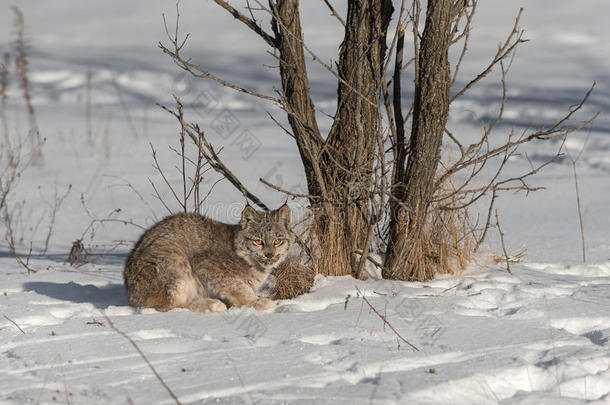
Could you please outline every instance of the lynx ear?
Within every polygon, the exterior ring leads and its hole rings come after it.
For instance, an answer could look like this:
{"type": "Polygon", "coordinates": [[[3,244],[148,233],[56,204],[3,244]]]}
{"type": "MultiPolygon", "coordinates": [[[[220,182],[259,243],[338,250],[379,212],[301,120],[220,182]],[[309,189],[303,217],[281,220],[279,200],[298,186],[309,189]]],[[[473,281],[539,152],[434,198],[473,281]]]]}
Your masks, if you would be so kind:
{"type": "Polygon", "coordinates": [[[285,204],[277,210],[274,214],[276,220],[284,225],[287,230],[290,230],[291,211],[290,210],[289,205],[285,204]]]}
{"type": "Polygon", "coordinates": [[[258,212],[253,208],[249,205],[246,205],[241,214],[241,218],[240,223],[242,229],[245,229],[248,225],[251,222],[260,220],[260,216],[258,212]]]}

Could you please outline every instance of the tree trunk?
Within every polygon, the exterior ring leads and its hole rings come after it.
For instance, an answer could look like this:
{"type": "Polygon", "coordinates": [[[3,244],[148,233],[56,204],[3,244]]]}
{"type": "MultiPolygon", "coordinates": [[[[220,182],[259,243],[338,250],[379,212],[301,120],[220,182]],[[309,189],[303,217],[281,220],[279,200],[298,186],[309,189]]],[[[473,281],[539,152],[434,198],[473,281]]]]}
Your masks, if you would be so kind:
{"type": "Polygon", "coordinates": [[[390,224],[388,245],[383,274],[384,278],[417,279],[428,279],[435,273],[429,262],[426,247],[426,219],[434,191],[433,187],[439,162],[443,136],[448,117],[449,105],[449,93],[451,82],[448,54],[451,38],[452,0],[428,0],[426,19],[419,55],[419,70],[416,75],[415,92],[409,155],[406,168],[399,168],[402,174],[393,186],[393,196],[395,201],[400,201],[394,207],[390,224]]]}
{"type": "Polygon", "coordinates": [[[337,111],[330,133],[324,142],[320,136],[315,118],[315,110],[309,94],[297,0],[280,0],[275,8],[276,20],[273,25],[280,53],[280,68],[284,96],[290,124],[295,135],[304,166],[313,214],[313,234],[316,250],[314,260],[315,268],[327,275],[341,275],[352,274],[354,251],[365,248],[367,229],[371,221],[370,204],[376,135],[380,129],[379,97],[386,50],[386,34],[393,10],[391,0],[349,0],[344,40],[341,46],[338,68],[339,77],[337,111]]]}

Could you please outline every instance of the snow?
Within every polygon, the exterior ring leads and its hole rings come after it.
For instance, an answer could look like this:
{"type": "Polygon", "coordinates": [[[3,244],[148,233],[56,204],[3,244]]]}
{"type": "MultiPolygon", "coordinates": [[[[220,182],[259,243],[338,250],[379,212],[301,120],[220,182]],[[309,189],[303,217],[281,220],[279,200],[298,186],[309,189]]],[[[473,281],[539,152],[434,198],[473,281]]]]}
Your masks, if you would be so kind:
{"type": "Polygon", "coordinates": [[[176,395],[185,403],[212,400],[263,403],[322,403],[365,402],[372,397],[375,403],[527,403],[530,392],[543,401],[607,400],[610,387],[610,358],[608,354],[608,334],[610,327],[609,265],[582,265],[568,267],[524,263],[514,267],[511,277],[498,265],[474,264],[459,277],[447,277],[423,283],[379,281],[358,281],[349,277],[327,278],[319,277],[312,292],[292,300],[282,301],[277,309],[258,314],[251,309],[232,309],[226,313],[198,314],[179,309],[166,313],[128,308],[121,282],[121,265],[104,265],[99,269],[82,268],[77,273],[67,264],[53,263],[52,270],[27,277],[6,257],[0,263],[5,271],[2,304],[25,333],[21,333],[5,318],[0,327],[3,336],[0,391],[7,402],[24,403],[40,395],[43,402],[50,402],[53,395],[62,400],[64,378],[74,403],[118,403],[129,397],[136,403],[172,403],[171,399],[127,340],[109,327],[109,319],[138,345],[176,395]],[[356,294],[359,289],[420,352],[415,352],[397,338],[356,294]]]}
{"type": "MultiPolygon", "coordinates": [[[[121,223],[90,224],[93,218],[116,218],[147,227],[168,213],[152,195],[151,179],[169,202],[172,196],[152,167],[149,142],[157,149],[159,160],[173,185],[179,185],[175,155],[167,146],[178,147],[176,122],[154,103],[172,105],[171,92],[181,95],[190,118],[198,121],[236,174],[271,206],[281,205],[285,198],[257,182],[260,176],[291,190],[304,191],[304,177],[293,141],[267,117],[267,111],[283,119],[273,106],[185,76],[155,46],[164,39],[161,12],[173,22],[174,4],[158,0],[143,3],[112,0],[88,5],[61,0],[46,8],[35,2],[20,3],[29,30],[33,99],[44,142],[44,166],[27,168],[10,199],[19,251],[26,255],[32,240],[31,275],[16,262],[2,238],[0,253],[0,403],[175,403],[148,364],[147,360],[182,403],[334,404],[338,403],[411,404],[610,404],[610,180],[610,121],[606,113],[610,104],[610,27],[606,22],[610,4],[603,0],[525,2],[522,23],[531,42],[522,45],[508,77],[509,102],[499,136],[553,122],[582,96],[595,79],[597,87],[580,120],[602,111],[591,130],[577,135],[565,143],[573,157],[585,148],[576,165],[583,208],[587,262],[583,264],[572,165],[566,157],[543,170],[533,182],[547,188],[531,194],[502,194],[497,203],[507,247],[511,253],[526,249],[525,261],[511,265],[513,276],[483,253],[461,274],[415,284],[378,279],[379,271],[370,265],[367,282],[347,277],[317,277],[313,291],[263,313],[244,308],[203,315],[179,309],[165,313],[128,307],[121,272],[127,252],[142,229],[121,223]],[[126,242],[90,264],[75,268],[65,263],[73,241],[80,238],[103,253],[118,241],[126,242]],[[86,139],[85,102],[88,70],[91,76],[93,146],[86,139]],[[55,195],[62,195],[72,187],[57,213],[47,253],[42,255],[55,195]],[[403,337],[420,350],[412,350],[363,302],[360,291],[403,337]],[[220,117],[233,119],[230,132],[218,125],[220,117]]],[[[269,94],[278,86],[277,72],[261,65],[274,63],[264,44],[211,2],[189,2],[182,5],[183,32],[192,36],[185,52],[215,72],[246,87],[269,94]]],[[[457,80],[463,84],[486,64],[513,23],[519,4],[497,0],[479,3],[470,52],[457,80]]],[[[451,108],[451,125],[460,136],[477,136],[480,121],[497,113],[498,85],[492,76],[451,108]]],[[[325,61],[335,54],[340,41],[338,24],[318,2],[302,2],[305,37],[325,61]]],[[[227,182],[220,182],[206,202],[203,210],[214,219],[236,222],[244,200],[227,182]]],[[[334,112],[335,80],[311,61],[311,86],[323,129],[331,123],[321,114],[334,112]]],[[[506,169],[510,175],[551,157],[560,144],[533,144],[506,169]]],[[[13,81],[8,112],[11,134],[25,134],[28,124],[17,84],[13,81]]],[[[0,51],[10,49],[12,14],[4,1],[0,15],[0,51]]],[[[498,235],[490,234],[488,250],[500,254],[498,235]]],[[[303,203],[290,201],[296,217],[303,203]]],[[[207,174],[205,185],[212,185],[217,177],[207,174]]]]}

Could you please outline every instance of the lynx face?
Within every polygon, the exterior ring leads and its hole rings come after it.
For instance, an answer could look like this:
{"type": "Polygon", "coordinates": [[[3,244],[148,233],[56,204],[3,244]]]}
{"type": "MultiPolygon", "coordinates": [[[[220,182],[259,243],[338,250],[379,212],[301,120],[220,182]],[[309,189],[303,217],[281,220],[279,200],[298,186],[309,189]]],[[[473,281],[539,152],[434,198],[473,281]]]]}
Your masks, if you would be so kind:
{"type": "Polygon", "coordinates": [[[237,232],[235,240],[235,249],[237,254],[249,263],[267,271],[279,264],[287,257],[290,249],[294,241],[294,236],[290,230],[290,208],[286,205],[284,205],[276,211],[270,212],[258,212],[248,205],[243,209],[240,223],[241,229],[237,232]]]}

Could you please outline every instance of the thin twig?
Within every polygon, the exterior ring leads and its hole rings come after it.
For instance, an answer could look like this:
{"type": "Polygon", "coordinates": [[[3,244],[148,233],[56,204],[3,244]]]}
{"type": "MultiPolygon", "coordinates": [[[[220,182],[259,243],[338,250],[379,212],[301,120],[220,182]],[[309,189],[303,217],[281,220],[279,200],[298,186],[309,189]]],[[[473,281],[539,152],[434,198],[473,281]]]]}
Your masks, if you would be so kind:
{"type": "Polygon", "coordinates": [[[346,27],[346,23],[344,19],[340,16],[333,6],[330,4],[328,0],[323,0],[324,2],[329,8],[331,12],[331,15],[335,16],[340,23],[345,27],[346,27]]]}
{"type": "Polygon", "coordinates": [[[19,265],[26,269],[28,274],[37,272],[38,271],[29,265],[29,261],[32,251],[32,244],[30,241],[30,248],[25,261],[21,257],[16,251],[15,245],[14,234],[12,224],[12,217],[7,205],[6,206],[6,202],[3,208],[5,209],[4,218],[6,228],[6,232],[5,239],[9,247],[9,251],[19,265]]]}
{"type": "Polygon", "coordinates": [[[117,93],[119,101],[120,107],[124,114],[129,127],[134,138],[138,138],[139,137],[128,106],[124,99],[122,91],[120,86],[114,77],[112,83],[117,93]]]}
{"type": "Polygon", "coordinates": [[[4,318],[11,322],[13,325],[17,327],[19,331],[23,334],[26,334],[26,332],[13,320],[7,316],[8,315],[3,314],[4,318]]]}
{"type": "MultiPolygon", "coordinates": [[[[150,144],[152,157],[153,157],[154,164],[153,166],[162,177],[163,180],[168,187],[175,199],[185,212],[187,211],[186,206],[186,199],[182,201],[165,175],[164,171],[161,168],[157,159],[156,151],[151,142],[150,144]]],[[[154,189],[160,199],[160,196],[153,184],[154,189]]],[[[169,209],[165,203],[162,204],[169,210],[169,209]]],[[[148,180],[152,183],[150,179],[148,180]]],[[[186,188],[186,183],[184,185],[186,188]]],[[[185,192],[186,195],[186,189],[185,192]]]]}
{"type": "Polygon", "coordinates": [[[590,137],[590,131],[582,147],[575,158],[571,155],[567,147],[564,144],[564,148],[569,159],[572,165],[575,188],[577,207],[581,236],[582,257],[583,263],[586,263],[586,253],[585,240],[584,225],[582,213],[581,208],[580,196],[578,179],[576,167],[576,164],[582,155],[585,149],[590,137]]]}
{"type": "MultiPolygon", "coordinates": [[[[165,17],[163,16],[164,25],[166,34],[174,50],[167,48],[163,43],[159,42],[158,46],[163,52],[171,57],[178,66],[195,77],[211,79],[226,87],[260,98],[271,101],[281,106],[282,104],[281,100],[274,97],[267,96],[263,94],[243,88],[243,87],[235,85],[211,73],[200,66],[182,58],[180,54],[188,39],[189,35],[187,34],[181,43],[178,37],[178,27],[180,22],[179,2],[176,3],[176,14],[175,31],[172,36],[169,32],[165,17]]],[[[219,5],[227,10],[236,18],[244,23],[264,38],[271,46],[275,48],[275,39],[267,34],[257,25],[251,20],[239,12],[223,0],[213,0],[219,5]]]]}
{"type": "Polygon", "coordinates": [[[244,382],[242,377],[237,368],[233,360],[230,356],[226,348],[224,349],[226,357],[229,361],[231,363],[234,373],[235,373],[242,388],[247,394],[249,398],[251,404],[255,404],[254,398],[253,398],[251,393],[250,390],[247,390],[244,382]]]}
{"type": "Polygon", "coordinates": [[[547,324],[549,328],[551,337],[552,350],[553,356],[553,360],[551,363],[556,367],[554,367],[557,384],[558,394],[561,398],[561,380],[559,374],[559,363],[556,351],[556,347],[554,333],[555,328],[551,324],[550,314],[549,310],[547,297],[545,292],[543,290],[543,296],[545,304],[545,313],[547,320],[547,324]]]}
{"type": "Polygon", "coordinates": [[[388,322],[386,317],[380,314],[372,305],[367,299],[360,289],[357,287],[355,288],[364,301],[370,308],[384,323],[386,325],[394,332],[396,336],[416,351],[420,351],[419,349],[408,341],[388,322]]]}
{"type": "Polygon", "coordinates": [[[92,121],[91,116],[92,108],[91,110],[92,104],[91,99],[92,75],[91,66],[88,66],[86,72],[85,100],[85,109],[86,127],[86,131],[87,141],[89,146],[93,146],[92,121]]]}
{"type": "Polygon", "coordinates": [[[301,194],[292,192],[281,188],[273,184],[262,178],[258,178],[260,179],[258,180],[267,186],[275,190],[288,195],[297,198],[301,198],[314,199],[321,198],[318,196],[311,195],[307,194],[301,194]]]}
{"type": "MultiPolygon", "coordinates": [[[[263,38],[267,44],[273,48],[277,48],[276,40],[273,36],[265,32],[256,22],[254,18],[250,19],[241,13],[227,2],[223,0],[214,0],[215,4],[216,3],[233,15],[234,18],[240,21],[253,31],[263,38]]],[[[250,7],[247,8],[251,11],[250,7]]]]}
{"type": "Polygon", "coordinates": [[[50,215],[49,226],[43,250],[41,251],[42,255],[45,255],[47,252],[50,240],[53,232],[57,214],[61,206],[70,193],[72,189],[72,185],[70,183],[65,194],[60,197],[58,196],[57,183],[56,179],[55,187],[54,202],[52,205],[48,203],[51,207],[51,211],[50,215]]]}
{"type": "Polygon", "coordinates": [[[515,19],[515,22],[512,30],[509,34],[504,43],[499,46],[496,53],[487,67],[452,97],[449,103],[451,103],[468,91],[473,86],[489,74],[495,65],[496,65],[514,51],[518,45],[527,41],[528,40],[522,39],[523,31],[519,29],[519,23],[523,9],[521,7],[515,19]],[[516,37],[516,39],[512,39],[516,37]]]}
{"type": "Polygon", "coordinates": [[[499,233],[502,247],[506,263],[506,268],[508,273],[512,275],[513,274],[510,268],[510,259],[507,251],[505,245],[504,238],[504,234],[501,229],[498,217],[498,215],[497,208],[495,211],[496,225],[497,228],[499,233]]]}
{"type": "Polygon", "coordinates": [[[150,361],[137,344],[131,337],[124,332],[117,328],[109,317],[105,313],[104,316],[108,323],[111,328],[130,342],[130,343],[136,350],[140,356],[146,363],[160,383],[174,400],[176,404],[180,405],[181,403],[178,398],[156,370],[150,361]]]}
{"type": "MultiPolygon", "coordinates": [[[[210,166],[217,172],[222,175],[247,198],[255,204],[266,211],[270,209],[263,203],[261,199],[248,190],[232,171],[224,164],[218,155],[218,153],[208,141],[204,133],[197,124],[187,123],[181,115],[176,111],[159,104],[158,105],[176,118],[185,132],[197,146],[202,155],[210,166]]],[[[182,102],[178,97],[174,96],[179,110],[182,106],[182,102]]]]}

